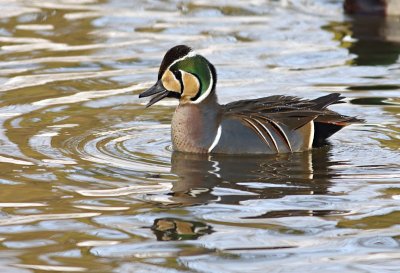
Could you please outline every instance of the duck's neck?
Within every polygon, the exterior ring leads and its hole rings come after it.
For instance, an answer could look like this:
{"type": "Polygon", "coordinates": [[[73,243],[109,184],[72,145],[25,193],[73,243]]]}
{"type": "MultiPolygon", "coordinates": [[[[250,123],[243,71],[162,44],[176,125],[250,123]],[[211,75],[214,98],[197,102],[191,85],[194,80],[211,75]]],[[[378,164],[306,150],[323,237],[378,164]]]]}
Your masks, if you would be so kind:
{"type": "Polygon", "coordinates": [[[172,139],[174,150],[188,152],[203,153],[207,153],[215,138],[220,123],[221,107],[218,103],[215,91],[212,91],[210,95],[201,102],[197,104],[191,103],[180,104],[176,109],[172,121],[172,139]]]}

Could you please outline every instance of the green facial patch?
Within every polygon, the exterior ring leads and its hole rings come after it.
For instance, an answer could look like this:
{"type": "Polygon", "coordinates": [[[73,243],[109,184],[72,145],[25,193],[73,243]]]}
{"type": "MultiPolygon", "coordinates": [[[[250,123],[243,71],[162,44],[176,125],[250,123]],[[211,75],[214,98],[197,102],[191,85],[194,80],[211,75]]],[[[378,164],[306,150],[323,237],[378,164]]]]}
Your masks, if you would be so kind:
{"type": "Polygon", "coordinates": [[[199,55],[187,58],[174,64],[170,69],[172,71],[182,70],[186,72],[190,73],[194,75],[199,79],[200,85],[200,94],[197,94],[196,98],[197,98],[204,94],[209,87],[211,83],[211,75],[208,61],[203,57],[199,55]]]}

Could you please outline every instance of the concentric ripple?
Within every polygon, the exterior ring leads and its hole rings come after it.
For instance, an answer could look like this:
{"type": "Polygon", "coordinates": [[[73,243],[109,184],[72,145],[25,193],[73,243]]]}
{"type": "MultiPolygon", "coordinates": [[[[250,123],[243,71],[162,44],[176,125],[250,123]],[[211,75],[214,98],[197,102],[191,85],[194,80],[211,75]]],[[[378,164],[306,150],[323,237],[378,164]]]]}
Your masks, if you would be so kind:
{"type": "Polygon", "coordinates": [[[398,272],[400,236],[399,226],[400,210],[399,100],[400,80],[400,21],[395,18],[347,17],[342,14],[342,0],[288,0],[284,1],[246,0],[231,1],[221,0],[131,0],[0,0],[0,182],[0,272],[27,273],[40,272],[280,272],[355,272],[398,272]],[[313,98],[332,92],[341,92],[348,100],[331,108],[343,114],[364,118],[368,123],[349,127],[332,136],[330,146],[303,153],[274,156],[237,157],[184,154],[171,151],[170,126],[173,109],[171,101],[165,100],[145,109],[146,101],[137,95],[155,82],[161,59],[167,49],[178,44],[187,44],[208,58],[218,70],[218,94],[220,103],[279,94],[313,98]]]}
{"type": "Polygon", "coordinates": [[[153,171],[159,173],[166,173],[170,171],[170,163],[171,151],[169,147],[170,143],[170,127],[169,125],[133,123],[131,127],[109,131],[91,132],[78,136],[72,137],[65,142],[65,148],[69,153],[77,155],[82,159],[95,163],[124,169],[128,169],[141,172],[153,171]]]}

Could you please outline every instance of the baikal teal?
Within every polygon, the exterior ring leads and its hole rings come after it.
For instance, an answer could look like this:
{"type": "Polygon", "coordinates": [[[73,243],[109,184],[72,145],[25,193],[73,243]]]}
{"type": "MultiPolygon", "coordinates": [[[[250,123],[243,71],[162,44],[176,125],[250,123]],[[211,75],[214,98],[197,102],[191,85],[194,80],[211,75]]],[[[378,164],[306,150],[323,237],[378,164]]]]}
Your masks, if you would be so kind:
{"type": "Polygon", "coordinates": [[[363,121],[357,118],[343,115],[326,108],[330,105],[341,103],[343,98],[340,94],[334,93],[311,100],[303,99],[293,96],[278,95],[255,99],[237,101],[224,105],[220,105],[217,100],[216,90],[217,75],[214,66],[202,56],[197,54],[190,48],[184,45],[179,45],[170,49],[166,54],[161,64],[157,82],[154,86],[142,93],[140,97],[153,96],[147,107],[167,97],[178,98],[179,102],[172,119],[172,141],[174,150],[178,151],[196,153],[235,154],[267,154],[301,152],[326,144],[326,139],[347,125],[363,121]]]}

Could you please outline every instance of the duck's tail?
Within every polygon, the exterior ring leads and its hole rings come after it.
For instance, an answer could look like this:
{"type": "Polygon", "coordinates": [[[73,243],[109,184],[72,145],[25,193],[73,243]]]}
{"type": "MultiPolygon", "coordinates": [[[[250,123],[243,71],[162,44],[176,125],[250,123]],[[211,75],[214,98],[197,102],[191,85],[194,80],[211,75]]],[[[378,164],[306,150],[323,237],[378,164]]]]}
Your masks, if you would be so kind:
{"type": "Polygon", "coordinates": [[[365,120],[354,117],[346,116],[325,108],[333,104],[343,103],[342,99],[346,98],[337,93],[333,93],[313,100],[315,103],[315,107],[326,110],[314,120],[314,134],[313,147],[318,147],[327,144],[327,139],[335,133],[342,129],[344,127],[349,125],[353,123],[363,123],[365,120]]]}

